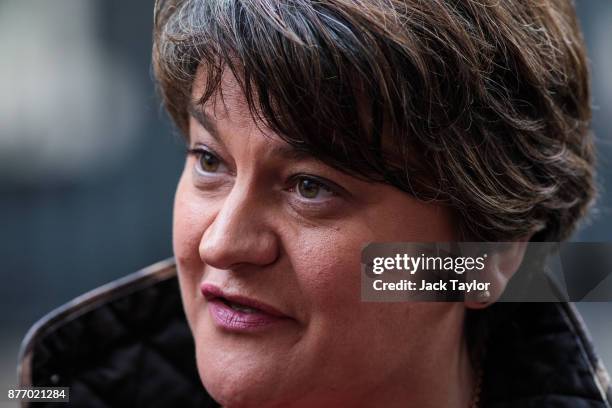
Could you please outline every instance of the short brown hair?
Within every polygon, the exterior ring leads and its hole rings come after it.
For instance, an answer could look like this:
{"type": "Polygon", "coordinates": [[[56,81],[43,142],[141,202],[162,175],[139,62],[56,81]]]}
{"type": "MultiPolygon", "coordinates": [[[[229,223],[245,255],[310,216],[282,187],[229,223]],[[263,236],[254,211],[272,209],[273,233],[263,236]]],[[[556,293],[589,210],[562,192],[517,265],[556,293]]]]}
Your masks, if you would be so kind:
{"type": "Polygon", "coordinates": [[[444,202],[457,212],[463,237],[470,240],[509,241],[535,232],[533,240],[561,240],[567,238],[594,198],[594,151],[589,131],[590,113],[589,79],[585,50],[572,3],[564,0],[428,0],[337,0],[321,1],[299,0],[278,1],[256,0],[161,0],[156,8],[153,57],[154,71],[166,107],[179,129],[187,135],[191,89],[198,66],[205,69],[206,85],[198,103],[204,103],[218,92],[222,73],[229,67],[238,80],[253,116],[261,120],[287,142],[310,153],[338,169],[371,180],[389,183],[419,198],[444,202]]]}

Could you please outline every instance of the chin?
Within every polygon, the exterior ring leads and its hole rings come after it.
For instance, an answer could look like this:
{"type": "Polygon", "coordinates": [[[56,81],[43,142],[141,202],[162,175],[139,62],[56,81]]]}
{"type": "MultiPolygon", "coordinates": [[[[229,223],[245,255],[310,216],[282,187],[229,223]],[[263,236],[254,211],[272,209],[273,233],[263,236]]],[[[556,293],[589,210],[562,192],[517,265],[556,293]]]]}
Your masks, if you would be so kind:
{"type": "Polygon", "coordinates": [[[280,379],[278,375],[284,372],[279,369],[275,369],[272,364],[267,364],[259,358],[253,359],[253,354],[241,355],[243,353],[213,352],[205,352],[197,350],[197,363],[199,375],[203,385],[207,391],[221,406],[229,408],[272,407],[288,406],[273,397],[280,391],[279,387],[280,379]]]}

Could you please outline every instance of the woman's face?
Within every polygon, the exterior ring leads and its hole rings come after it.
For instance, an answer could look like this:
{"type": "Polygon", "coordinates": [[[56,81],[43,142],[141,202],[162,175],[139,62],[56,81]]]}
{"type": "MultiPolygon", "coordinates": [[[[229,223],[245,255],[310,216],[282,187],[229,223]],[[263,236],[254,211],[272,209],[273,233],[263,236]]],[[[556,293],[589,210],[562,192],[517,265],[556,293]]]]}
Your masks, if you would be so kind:
{"type": "MultiPolygon", "coordinates": [[[[463,321],[463,307],[456,303],[367,303],[360,300],[360,256],[362,248],[369,242],[416,241],[454,241],[455,231],[449,210],[438,205],[424,204],[392,186],[361,181],[330,167],[310,156],[304,156],[253,121],[234,77],[226,75],[222,88],[224,102],[191,109],[189,153],[175,196],[173,242],[185,311],[195,340],[198,368],[205,388],[219,402],[226,405],[286,405],[300,400],[305,407],[342,401],[356,405],[398,383],[404,388],[417,387],[419,375],[429,367],[444,366],[439,355],[448,338],[460,335],[463,321]]],[[[194,83],[194,99],[202,92],[201,76],[194,83]]]]}

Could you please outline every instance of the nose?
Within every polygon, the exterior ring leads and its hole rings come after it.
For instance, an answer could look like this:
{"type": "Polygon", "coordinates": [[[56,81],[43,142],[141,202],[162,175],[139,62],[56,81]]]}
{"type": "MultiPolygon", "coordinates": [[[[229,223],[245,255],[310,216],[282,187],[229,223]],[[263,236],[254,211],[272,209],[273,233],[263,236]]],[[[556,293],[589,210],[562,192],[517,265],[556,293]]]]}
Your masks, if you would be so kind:
{"type": "Polygon", "coordinates": [[[204,232],[199,245],[199,254],[202,261],[215,268],[227,270],[250,265],[264,266],[272,263],[277,259],[279,252],[278,236],[266,220],[270,217],[265,216],[266,203],[254,191],[234,185],[230,193],[221,201],[214,217],[204,232]]]}

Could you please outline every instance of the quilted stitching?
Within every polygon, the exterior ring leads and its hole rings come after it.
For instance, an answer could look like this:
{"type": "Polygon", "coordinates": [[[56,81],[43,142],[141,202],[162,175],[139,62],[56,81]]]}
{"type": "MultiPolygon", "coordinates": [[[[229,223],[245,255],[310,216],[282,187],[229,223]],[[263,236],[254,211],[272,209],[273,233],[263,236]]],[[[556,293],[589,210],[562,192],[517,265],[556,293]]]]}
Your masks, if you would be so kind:
{"type": "MultiPolygon", "coordinates": [[[[32,360],[33,386],[69,386],[71,390],[71,406],[102,407],[135,407],[214,407],[218,406],[206,393],[198,377],[192,339],[182,309],[177,281],[173,278],[112,301],[73,320],[64,324],[41,340],[35,347],[32,360]]],[[[37,403],[36,406],[61,406],[53,403],[44,404],[37,403]]]]}

